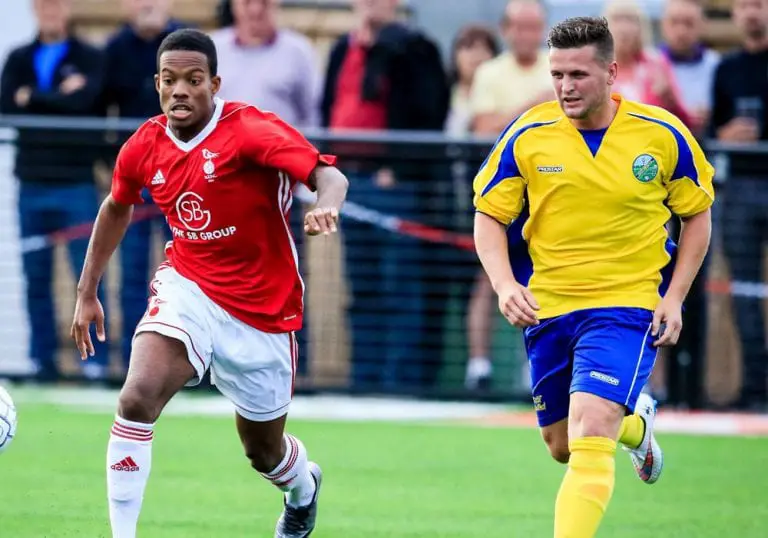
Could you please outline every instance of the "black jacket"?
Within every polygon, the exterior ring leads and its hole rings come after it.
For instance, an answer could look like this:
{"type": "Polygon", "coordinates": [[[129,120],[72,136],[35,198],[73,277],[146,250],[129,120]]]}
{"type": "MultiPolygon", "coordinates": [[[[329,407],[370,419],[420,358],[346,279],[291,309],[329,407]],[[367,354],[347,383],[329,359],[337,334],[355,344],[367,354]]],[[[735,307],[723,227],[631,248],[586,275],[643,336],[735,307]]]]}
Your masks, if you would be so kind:
{"type": "MultiPolygon", "coordinates": [[[[431,130],[442,131],[448,111],[450,90],[438,47],[424,35],[401,24],[394,23],[382,29],[368,54],[362,89],[363,98],[374,99],[382,86],[379,82],[383,78],[387,81],[389,90],[387,127],[391,129],[410,130],[431,130]]],[[[332,108],[334,104],[338,77],[349,47],[349,35],[344,35],[331,48],[321,108],[323,126],[329,126],[332,108]]]]}
{"type": "Polygon", "coordinates": [[[171,20],[164,31],[151,41],[146,41],[138,36],[130,25],[124,25],[108,42],[105,49],[106,59],[106,69],[103,100],[105,108],[117,104],[120,116],[128,118],[138,118],[144,120],[162,113],[158,94],[155,87],[154,76],[157,72],[157,52],[162,41],[172,32],[185,27],[181,22],[171,20]]]}
{"type": "MultiPolygon", "coordinates": [[[[719,128],[740,115],[753,116],[760,126],[760,139],[764,141],[768,140],[768,51],[753,53],[742,50],[738,50],[723,57],[715,72],[712,90],[712,110],[709,137],[716,138],[719,128]]],[[[768,173],[768,164],[764,156],[752,153],[741,153],[736,150],[731,155],[729,170],[730,175],[734,177],[765,177],[768,173]]]]}
{"type": "MultiPolygon", "coordinates": [[[[52,83],[54,90],[47,92],[39,90],[34,64],[35,52],[40,45],[39,40],[13,50],[7,58],[0,81],[0,111],[4,114],[47,115],[56,116],[92,116],[98,114],[98,105],[103,83],[104,55],[100,50],[72,37],[69,41],[69,50],[56,69],[52,83]],[[81,74],[87,81],[85,87],[68,95],[59,92],[58,87],[65,78],[74,74],[81,74]],[[33,90],[27,107],[19,108],[15,101],[16,91],[26,86],[33,90]]],[[[20,129],[18,134],[15,173],[21,181],[41,183],[69,184],[93,181],[93,165],[102,150],[103,134],[94,132],[41,129],[20,129]]]]}

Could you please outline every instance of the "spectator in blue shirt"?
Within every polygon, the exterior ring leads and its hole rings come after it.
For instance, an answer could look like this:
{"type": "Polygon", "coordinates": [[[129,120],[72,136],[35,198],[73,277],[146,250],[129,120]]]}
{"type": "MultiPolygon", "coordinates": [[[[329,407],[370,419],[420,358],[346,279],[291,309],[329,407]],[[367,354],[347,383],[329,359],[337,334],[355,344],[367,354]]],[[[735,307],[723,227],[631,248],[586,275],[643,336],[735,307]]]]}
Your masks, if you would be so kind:
{"type": "MultiPolygon", "coordinates": [[[[96,115],[102,86],[104,65],[102,52],[73,37],[68,31],[72,0],[34,0],[33,5],[39,31],[34,41],[11,52],[4,66],[0,83],[0,112],[7,114],[78,116],[96,115]]],[[[99,207],[93,167],[99,155],[98,134],[64,130],[38,129],[19,129],[15,170],[19,183],[19,214],[22,239],[47,235],[68,227],[91,223],[95,218],[99,207]]],[[[23,253],[23,265],[26,281],[26,297],[31,333],[30,354],[38,369],[38,377],[43,380],[56,379],[59,375],[56,357],[58,342],[53,295],[53,250],[49,248],[36,248],[23,253]]],[[[108,350],[106,345],[95,341],[95,359],[84,364],[83,373],[90,378],[100,378],[107,374],[108,350]]],[[[87,246],[87,237],[70,241],[68,247],[73,272],[77,275],[81,272],[87,246]]]]}

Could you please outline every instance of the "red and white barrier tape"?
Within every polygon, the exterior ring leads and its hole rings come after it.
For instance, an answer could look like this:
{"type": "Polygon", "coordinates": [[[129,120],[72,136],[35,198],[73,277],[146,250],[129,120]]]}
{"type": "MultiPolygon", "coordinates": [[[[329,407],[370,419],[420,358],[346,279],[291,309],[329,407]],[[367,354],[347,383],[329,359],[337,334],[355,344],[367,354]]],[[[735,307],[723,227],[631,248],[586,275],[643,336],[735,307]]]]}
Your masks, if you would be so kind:
{"type": "MultiPolygon", "coordinates": [[[[347,200],[340,214],[346,218],[367,223],[390,232],[434,243],[446,244],[464,250],[474,250],[473,237],[469,234],[461,234],[422,224],[416,221],[404,219],[369,208],[347,200]]],[[[70,227],[45,235],[32,236],[22,239],[21,244],[22,253],[29,253],[72,241],[89,237],[93,227],[93,222],[70,227]]],[[[713,294],[768,299],[768,283],[716,280],[710,280],[707,284],[707,291],[713,294]]],[[[132,223],[154,218],[162,215],[155,205],[136,206],[133,216],[132,223]]],[[[316,201],[316,196],[305,189],[298,188],[294,193],[295,199],[310,205],[316,201]]]]}

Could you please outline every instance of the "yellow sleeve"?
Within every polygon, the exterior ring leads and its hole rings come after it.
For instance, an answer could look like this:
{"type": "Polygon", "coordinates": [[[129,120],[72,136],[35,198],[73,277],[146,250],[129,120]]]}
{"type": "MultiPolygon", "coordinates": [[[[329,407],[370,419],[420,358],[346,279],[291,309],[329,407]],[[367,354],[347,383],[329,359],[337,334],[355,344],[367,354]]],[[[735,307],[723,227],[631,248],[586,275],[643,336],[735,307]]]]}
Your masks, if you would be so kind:
{"type": "Polygon", "coordinates": [[[471,90],[469,104],[472,115],[475,116],[480,114],[493,113],[499,112],[501,106],[496,102],[495,95],[495,91],[496,78],[494,74],[493,64],[485,63],[477,69],[471,90]]]}
{"type": "Polygon", "coordinates": [[[669,165],[672,172],[665,182],[665,186],[668,192],[667,203],[670,209],[677,215],[681,217],[693,216],[710,208],[714,201],[713,179],[715,171],[712,165],[708,161],[701,147],[685,125],[676,118],[669,121],[674,140],[670,142],[674,146],[669,153],[674,161],[669,165]]]}
{"type": "Polygon", "coordinates": [[[515,155],[515,143],[521,130],[515,129],[515,122],[509,126],[497,142],[477,174],[473,182],[474,196],[474,205],[477,211],[487,215],[508,226],[523,211],[526,183],[518,165],[518,161],[515,155]]]}

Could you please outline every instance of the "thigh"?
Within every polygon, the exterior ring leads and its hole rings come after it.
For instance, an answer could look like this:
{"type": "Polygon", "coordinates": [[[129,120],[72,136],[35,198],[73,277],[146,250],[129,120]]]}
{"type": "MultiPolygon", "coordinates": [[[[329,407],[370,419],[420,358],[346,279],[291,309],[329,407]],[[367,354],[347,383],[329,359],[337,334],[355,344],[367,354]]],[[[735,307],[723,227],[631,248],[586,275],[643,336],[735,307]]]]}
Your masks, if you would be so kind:
{"type": "Polygon", "coordinates": [[[134,342],[144,333],[156,333],[175,340],[184,345],[185,357],[194,370],[194,374],[187,384],[194,385],[199,383],[210,364],[213,356],[211,333],[214,314],[211,309],[210,301],[195,284],[183,278],[170,266],[163,263],[150,284],[150,297],[147,310],[136,327],[134,342]]]}
{"type": "Polygon", "coordinates": [[[222,310],[221,321],[217,328],[214,343],[214,357],[211,369],[211,379],[221,393],[235,405],[238,415],[252,422],[269,422],[286,415],[293,395],[298,351],[295,333],[265,333],[231,317],[222,310]]]}
{"type": "Polygon", "coordinates": [[[567,315],[544,320],[537,326],[526,329],[524,333],[525,344],[529,360],[533,402],[539,426],[543,429],[568,417],[572,367],[570,343],[570,331],[567,315]]]}
{"type": "Polygon", "coordinates": [[[195,369],[187,358],[186,348],[182,342],[175,338],[152,332],[145,332],[138,335],[134,341],[128,370],[118,403],[118,414],[128,419],[143,422],[154,422],[170,399],[196,375],[195,369]]]}
{"type": "Polygon", "coordinates": [[[652,311],[636,308],[601,308],[582,312],[582,318],[578,326],[574,348],[573,378],[570,389],[571,393],[580,392],[587,393],[620,405],[633,412],[637,398],[649,377],[656,359],[657,349],[653,345],[654,338],[651,334],[652,311]]]}

